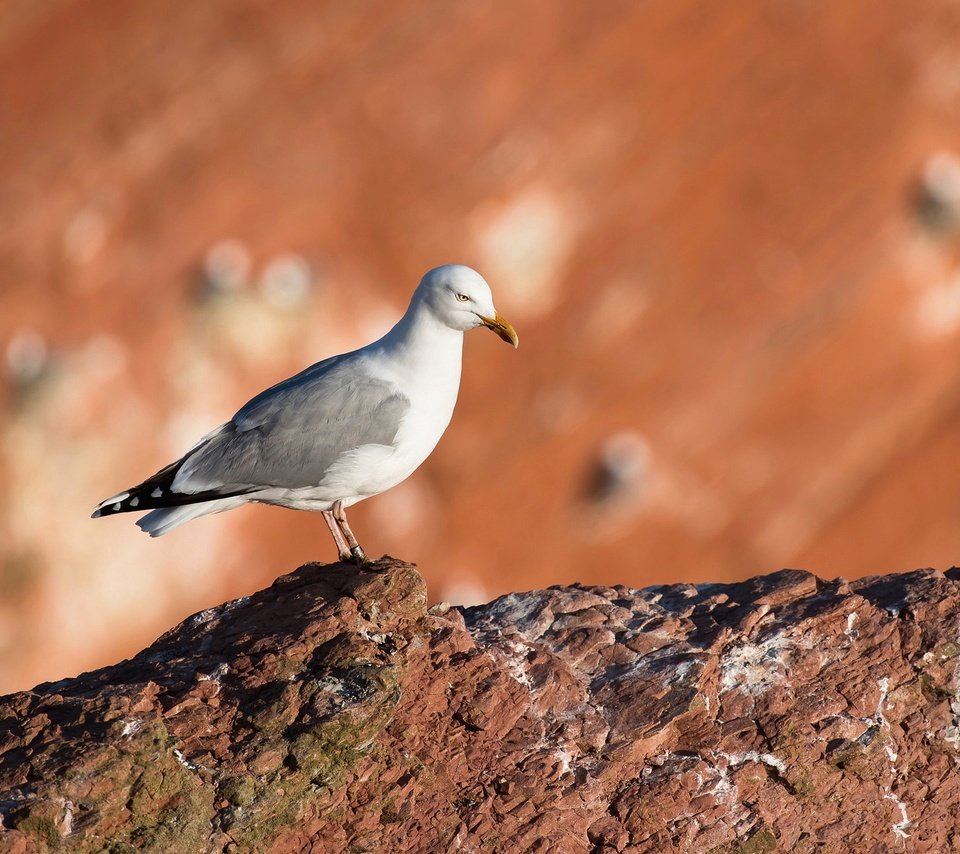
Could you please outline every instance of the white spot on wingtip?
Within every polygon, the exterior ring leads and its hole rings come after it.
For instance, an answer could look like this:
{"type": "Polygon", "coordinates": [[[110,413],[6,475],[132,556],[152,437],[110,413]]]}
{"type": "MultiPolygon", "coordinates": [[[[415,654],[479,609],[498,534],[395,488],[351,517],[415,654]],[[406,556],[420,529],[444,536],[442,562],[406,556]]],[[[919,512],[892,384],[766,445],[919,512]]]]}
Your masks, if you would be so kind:
{"type": "Polygon", "coordinates": [[[152,499],[153,498],[158,498],[162,496],[162,489],[158,488],[155,488],[151,494],[152,499]]]}
{"type": "Polygon", "coordinates": [[[118,502],[114,504],[112,509],[115,511],[119,511],[122,505],[118,502]]]}
{"type": "Polygon", "coordinates": [[[139,502],[139,498],[135,497],[130,502],[130,507],[134,507],[138,506],[139,502]]]}

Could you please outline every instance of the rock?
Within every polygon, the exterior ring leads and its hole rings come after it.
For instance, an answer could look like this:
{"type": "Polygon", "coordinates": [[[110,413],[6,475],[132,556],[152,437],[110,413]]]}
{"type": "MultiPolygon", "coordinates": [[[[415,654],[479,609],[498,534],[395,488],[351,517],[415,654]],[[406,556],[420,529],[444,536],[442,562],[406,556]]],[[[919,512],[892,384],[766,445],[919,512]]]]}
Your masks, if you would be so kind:
{"type": "Polygon", "coordinates": [[[130,661],[0,699],[0,848],[7,851],[430,851],[588,852],[947,851],[960,833],[960,641],[960,571],[922,571],[847,583],[789,570],[737,584],[633,588],[572,586],[512,594],[475,608],[428,607],[425,585],[414,567],[386,557],[369,567],[307,565],[254,595],[192,616],[130,661]]]}

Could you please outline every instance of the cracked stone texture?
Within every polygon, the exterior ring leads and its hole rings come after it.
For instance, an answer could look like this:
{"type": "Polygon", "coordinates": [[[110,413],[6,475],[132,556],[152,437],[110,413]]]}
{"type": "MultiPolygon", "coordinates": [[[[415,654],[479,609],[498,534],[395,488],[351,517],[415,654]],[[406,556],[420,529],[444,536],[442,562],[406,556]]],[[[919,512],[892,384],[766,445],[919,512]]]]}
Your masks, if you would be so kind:
{"type": "Polygon", "coordinates": [[[916,572],[846,583],[790,569],[737,584],[632,588],[575,586],[512,594],[475,608],[428,607],[425,586],[415,567],[386,557],[370,567],[306,565],[255,595],[194,615],[130,661],[0,699],[0,848],[4,851],[250,851],[715,852],[947,852],[960,847],[960,570],[916,572]]]}

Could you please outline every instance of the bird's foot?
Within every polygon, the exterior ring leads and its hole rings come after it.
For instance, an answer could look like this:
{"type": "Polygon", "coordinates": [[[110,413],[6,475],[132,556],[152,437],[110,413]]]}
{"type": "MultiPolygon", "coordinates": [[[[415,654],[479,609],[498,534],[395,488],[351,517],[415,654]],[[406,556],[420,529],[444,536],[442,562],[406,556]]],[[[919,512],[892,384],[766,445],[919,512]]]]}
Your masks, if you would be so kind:
{"type": "Polygon", "coordinates": [[[362,566],[366,564],[368,560],[362,548],[358,545],[351,548],[348,559],[350,560],[358,566],[362,566]]]}

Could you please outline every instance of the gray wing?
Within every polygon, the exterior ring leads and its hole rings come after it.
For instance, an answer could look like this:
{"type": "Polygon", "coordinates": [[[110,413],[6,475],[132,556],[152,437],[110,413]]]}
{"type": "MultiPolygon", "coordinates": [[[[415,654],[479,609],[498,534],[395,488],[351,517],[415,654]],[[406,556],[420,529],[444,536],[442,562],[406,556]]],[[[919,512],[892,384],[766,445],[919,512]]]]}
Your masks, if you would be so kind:
{"type": "Polygon", "coordinates": [[[366,444],[392,445],[410,401],[393,385],[363,372],[361,362],[348,354],[323,361],[257,395],[237,412],[233,419],[204,440],[195,450],[186,456],[173,484],[177,491],[189,493],[213,489],[270,486],[294,488],[318,485],[327,469],[345,453],[366,444]]]}

